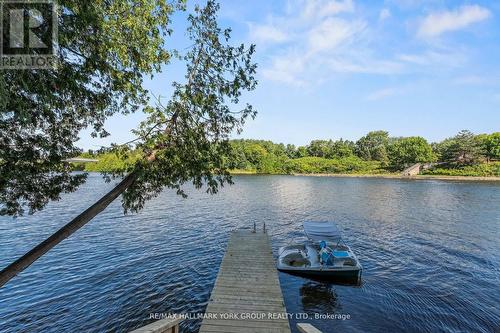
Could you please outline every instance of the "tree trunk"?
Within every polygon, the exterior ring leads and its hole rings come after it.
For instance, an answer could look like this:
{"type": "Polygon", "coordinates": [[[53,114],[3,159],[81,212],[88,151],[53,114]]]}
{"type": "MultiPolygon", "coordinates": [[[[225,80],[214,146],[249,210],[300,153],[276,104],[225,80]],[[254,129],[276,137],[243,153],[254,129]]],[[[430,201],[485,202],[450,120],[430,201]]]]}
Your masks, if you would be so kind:
{"type": "Polygon", "coordinates": [[[31,265],[35,261],[62,241],[67,238],[81,228],[103,210],[120,195],[136,180],[137,176],[136,172],[132,172],[122,180],[119,184],[90,207],[67,224],[20,258],[5,268],[0,273],[0,288],[4,285],[19,273],[31,265]]]}
{"type": "MultiPolygon", "coordinates": [[[[119,184],[90,207],[67,224],[20,258],[3,269],[0,273],[0,288],[18,274],[28,267],[35,261],[62,241],[70,236],[91,220],[101,212],[130,186],[132,185],[137,178],[137,174],[134,170],[122,180],[119,184]]],[[[157,148],[146,157],[147,162],[151,163],[156,160],[157,148]]],[[[177,113],[173,113],[172,122],[177,118],[177,113]]],[[[164,131],[168,134],[171,128],[167,126],[164,131]]]]}

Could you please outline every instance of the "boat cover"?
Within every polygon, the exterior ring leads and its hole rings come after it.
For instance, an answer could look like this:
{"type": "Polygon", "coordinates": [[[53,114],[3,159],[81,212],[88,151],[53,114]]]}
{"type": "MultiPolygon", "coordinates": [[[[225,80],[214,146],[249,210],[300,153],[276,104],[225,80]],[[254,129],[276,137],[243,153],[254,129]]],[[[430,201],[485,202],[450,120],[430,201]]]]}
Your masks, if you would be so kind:
{"type": "Polygon", "coordinates": [[[308,238],[315,241],[322,241],[322,240],[330,242],[339,242],[341,239],[341,235],[340,231],[334,223],[330,222],[325,222],[305,221],[303,224],[304,230],[308,238]]]}

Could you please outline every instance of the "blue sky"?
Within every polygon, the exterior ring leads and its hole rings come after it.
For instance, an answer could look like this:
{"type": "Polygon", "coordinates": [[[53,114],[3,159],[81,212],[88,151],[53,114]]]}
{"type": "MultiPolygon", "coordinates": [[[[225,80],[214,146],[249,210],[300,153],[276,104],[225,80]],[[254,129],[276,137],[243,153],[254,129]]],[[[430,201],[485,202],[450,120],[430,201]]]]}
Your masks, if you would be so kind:
{"type": "MultiPolygon", "coordinates": [[[[256,43],[259,85],[256,90],[243,96],[259,111],[257,118],[247,124],[241,137],[265,139],[304,146],[313,139],[327,138],[356,140],[370,130],[387,129],[393,136],[422,136],[431,141],[437,141],[453,135],[462,129],[469,129],[476,133],[500,131],[500,1],[393,0],[377,1],[345,0],[296,0],[280,1],[258,0],[225,0],[221,2],[220,26],[233,28],[233,42],[256,43]]],[[[129,132],[145,117],[140,113],[113,117],[107,123],[108,130],[112,135],[105,139],[92,139],[87,131],[83,131],[78,145],[88,150],[112,143],[123,143],[135,137],[129,132]]],[[[152,95],[170,97],[172,80],[182,81],[184,66],[173,62],[146,84],[152,95]]],[[[174,37],[167,39],[168,47],[180,49],[188,45],[184,37],[185,15],[181,13],[174,16],[174,37]]],[[[194,2],[188,0],[190,9],[194,2]]]]}

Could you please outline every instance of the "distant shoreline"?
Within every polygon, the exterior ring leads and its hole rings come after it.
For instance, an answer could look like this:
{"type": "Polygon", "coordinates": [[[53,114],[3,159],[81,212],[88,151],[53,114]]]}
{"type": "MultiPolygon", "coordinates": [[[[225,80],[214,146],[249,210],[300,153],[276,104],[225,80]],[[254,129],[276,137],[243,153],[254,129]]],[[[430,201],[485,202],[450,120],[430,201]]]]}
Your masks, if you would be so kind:
{"type": "MultiPolygon", "coordinates": [[[[392,179],[421,180],[438,180],[461,181],[475,181],[500,182],[500,177],[492,176],[486,176],[482,177],[476,176],[457,176],[435,175],[404,176],[397,174],[341,174],[343,173],[336,174],[324,173],[326,174],[316,173],[305,174],[303,173],[281,174],[272,174],[258,173],[254,171],[239,171],[232,171],[229,173],[233,176],[243,175],[258,176],[268,176],[272,175],[279,176],[295,176],[314,177],[359,178],[369,178],[392,179]]],[[[92,174],[101,174],[101,171],[81,171],[92,174]]]]}
{"type": "MultiPolygon", "coordinates": [[[[422,180],[440,180],[463,181],[490,181],[500,182],[500,177],[490,176],[481,177],[475,176],[456,176],[434,175],[428,175],[406,176],[401,175],[397,174],[320,174],[316,173],[316,174],[293,173],[292,176],[322,177],[354,178],[370,178],[393,179],[422,180]]],[[[239,171],[235,172],[231,172],[232,175],[265,175],[250,171],[244,172],[239,171]]]]}
{"type": "Polygon", "coordinates": [[[404,176],[396,174],[292,174],[295,176],[306,176],[329,177],[335,177],[358,178],[374,178],[397,179],[420,180],[439,180],[478,181],[500,181],[500,177],[488,176],[484,177],[472,176],[455,176],[433,175],[404,176]]]}

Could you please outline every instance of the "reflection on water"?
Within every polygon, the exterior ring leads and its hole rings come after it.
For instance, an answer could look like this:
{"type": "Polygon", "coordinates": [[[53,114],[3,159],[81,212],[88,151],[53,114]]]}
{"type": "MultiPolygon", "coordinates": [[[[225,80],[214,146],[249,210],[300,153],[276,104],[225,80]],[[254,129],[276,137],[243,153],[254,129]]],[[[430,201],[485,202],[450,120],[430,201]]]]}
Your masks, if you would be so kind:
{"type": "Polygon", "coordinates": [[[321,313],[335,313],[337,306],[337,296],[333,287],[333,286],[327,283],[313,282],[309,281],[304,283],[300,289],[300,293],[303,311],[308,314],[321,313]]]}
{"type": "MultiPolygon", "coordinates": [[[[94,220],[61,244],[0,290],[0,332],[126,332],[150,322],[149,313],[197,313],[205,309],[223,255],[229,232],[236,228],[267,225],[273,240],[273,250],[303,236],[301,222],[305,220],[335,220],[344,232],[345,238],[363,265],[362,285],[357,287],[327,284],[279,273],[287,310],[293,313],[323,313],[350,314],[349,320],[316,320],[313,315],[307,320],[324,332],[436,332],[499,332],[500,318],[498,307],[500,301],[499,272],[500,184],[488,183],[282,176],[241,176],[235,178],[236,184],[211,197],[202,191],[189,190],[190,198],[182,199],[169,190],[148,203],[140,214],[123,216],[119,201],[114,203],[94,220]]],[[[36,215],[17,219],[0,218],[0,268],[17,258],[79,213],[108,190],[112,184],[104,184],[99,175],[91,175],[88,182],[76,193],[71,194],[36,215]]],[[[200,321],[188,321],[183,324],[183,332],[197,331],[200,321]]]]}

